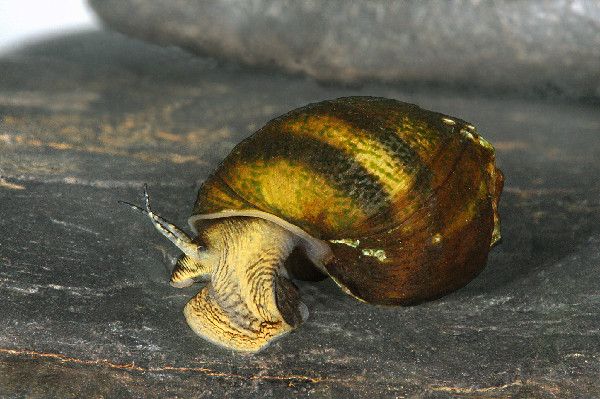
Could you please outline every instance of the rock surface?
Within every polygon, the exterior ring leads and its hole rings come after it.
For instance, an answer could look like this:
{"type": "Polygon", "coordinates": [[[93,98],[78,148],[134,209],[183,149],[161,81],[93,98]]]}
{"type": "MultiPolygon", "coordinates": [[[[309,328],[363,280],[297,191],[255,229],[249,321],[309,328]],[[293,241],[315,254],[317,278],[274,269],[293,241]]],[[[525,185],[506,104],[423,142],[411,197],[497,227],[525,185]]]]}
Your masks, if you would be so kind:
{"type": "Polygon", "coordinates": [[[305,79],[223,65],[176,50],[153,47],[112,34],[93,33],[55,39],[0,58],[0,325],[0,397],[300,397],[531,398],[600,397],[600,140],[600,117],[596,103],[537,103],[512,98],[460,95],[452,91],[404,91],[384,85],[368,84],[359,89],[323,87],[305,79]],[[180,291],[167,285],[167,260],[178,252],[159,236],[145,219],[118,204],[117,200],[139,201],[143,182],[148,182],[156,211],[182,225],[190,212],[197,186],[235,144],[276,115],[306,103],[346,95],[379,95],[403,100],[469,120],[497,147],[499,164],[507,178],[501,206],[504,241],[492,252],[486,269],[468,286],[439,300],[408,308],[383,308],[360,303],[342,293],[331,281],[299,284],[311,316],[300,328],[253,357],[229,352],[197,338],[187,326],[180,310],[198,290],[197,285],[180,291]]]}
{"type": "Polygon", "coordinates": [[[156,43],[177,45],[197,53],[259,66],[273,65],[295,73],[302,73],[320,80],[353,83],[375,80],[400,83],[509,91],[530,95],[581,97],[600,97],[600,4],[594,1],[537,0],[516,2],[509,0],[489,2],[479,0],[392,2],[384,0],[357,2],[342,0],[305,1],[287,0],[213,0],[200,2],[192,0],[89,0],[92,6],[108,26],[124,33],[156,43]]]}

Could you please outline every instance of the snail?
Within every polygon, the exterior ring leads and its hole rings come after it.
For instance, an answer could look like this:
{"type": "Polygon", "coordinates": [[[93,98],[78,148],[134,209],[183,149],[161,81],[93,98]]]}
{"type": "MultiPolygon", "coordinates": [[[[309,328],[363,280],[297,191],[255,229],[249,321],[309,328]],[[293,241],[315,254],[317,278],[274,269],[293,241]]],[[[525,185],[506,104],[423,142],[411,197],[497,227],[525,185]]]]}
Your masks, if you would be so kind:
{"type": "Polygon", "coordinates": [[[292,279],[316,279],[328,275],[348,294],[364,302],[380,305],[408,305],[440,297],[465,285],[477,275],[485,265],[490,248],[500,239],[498,204],[503,185],[503,173],[496,167],[494,147],[478,134],[474,126],[460,119],[423,109],[416,105],[379,97],[346,97],[303,106],[274,119],[236,146],[200,187],[189,224],[195,235],[190,236],[152,211],[145,189],[145,208],[130,205],[148,215],[156,228],[184,252],[176,263],[169,282],[176,287],[186,287],[197,281],[209,282],[185,305],[184,314],[191,329],[206,340],[230,349],[249,352],[259,351],[275,339],[299,326],[309,314],[292,279]]]}

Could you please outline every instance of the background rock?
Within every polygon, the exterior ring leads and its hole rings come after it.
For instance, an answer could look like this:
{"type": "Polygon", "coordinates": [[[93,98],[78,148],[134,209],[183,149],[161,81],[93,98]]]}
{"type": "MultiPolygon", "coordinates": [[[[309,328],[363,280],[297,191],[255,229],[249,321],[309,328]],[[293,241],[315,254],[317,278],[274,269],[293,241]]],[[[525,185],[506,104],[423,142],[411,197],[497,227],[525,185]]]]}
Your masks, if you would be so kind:
{"type": "Polygon", "coordinates": [[[481,1],[477,0],[393,2],[382,0],[364,2],[340,0],[313,1],[279,0],[213,0],[200,2],[192,0],[90,0],[91,4],[107,25],[121,32],[156,43],[176,45],[197,53],[259,66],[274,65],[294,73],[302,73],[323,81],[354,83],[372,80],[410,84],[445,86],[548,96],[562,95],[573,98],[600,97],[600,3],[592,0],[481,1]]]}
{"type": "Polygon", "coordinates": [[[0,320],[0,397],[162,397],[493,398],[600,398],[600,252],[600,117],[597,106],[463,95],[454,91],[404,90],[372,82],[359,89],[324,87],[303,78],[216,64],[213,60],[140,43],[116,34],[96,33],[53,39],[0,58],[0,320]],[[466,287],[442,299],[413,307],[393,308],[370,306],[345,295],[330,280],[299,285],[311,315],[305,324],[258,355],[248,356],[223,350],[193,335],[180,311],[199,286],[178,290],[168,286],[167,258],[178,253],[145,219],[116,200],[140,201],[142,183],[148,182],[157,212],[184,226],[199,184],[234,145],[275,116],[307,103],[347,95],[379,95],[407,101],[471,121],[497,147],[499,164],[507,178],[501,205],[504,241],[492,251],[486,269],[466,287]]]}

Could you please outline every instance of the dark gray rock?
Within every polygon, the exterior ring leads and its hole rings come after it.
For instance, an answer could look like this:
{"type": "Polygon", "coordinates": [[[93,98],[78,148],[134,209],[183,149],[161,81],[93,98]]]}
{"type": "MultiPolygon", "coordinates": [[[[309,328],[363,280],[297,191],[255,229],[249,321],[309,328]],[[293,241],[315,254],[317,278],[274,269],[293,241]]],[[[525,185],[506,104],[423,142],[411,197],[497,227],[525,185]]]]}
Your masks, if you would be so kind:
{"type": "Polygon", "coordinates": [[[294,73],[304,73],[319,80],[352,83],[376,80],[408,84],[441,85],[471,89],[501,90],[531,95],[582,97],[600,97],[600,2],[577,0],[494,1],[464,0],[445,2],[434,0],[403,2],[378,1],[358,2],[344,0],[310,1],[282,0],[213,0],[209,1],[179,0],[166,2],[159,0],[89,0],[92,6],[108,26],[124,33],[156,43],[176,45],[197,53],[259,66],[274,65],[294,73]]]}
{"type": "Polygon", "coordinates": [[[0,397],[288,397],[541,398],[600,397],[600,147],[598,105],[529,102],[524,100],[461,95],[451,91],[405,91],[373,83],[358,89],[325,88],[305,79],[218,65],[209,59],[192,57],[180,51],[144,45],[115,34],[96,33],[56,39],[33,46],[0,59],[0,319],[0,397]],[[174,289],[167,284],[166,258],[177,253],[143,218],[118,204],[117,200],[138,200],[143,182],[148,182],[157,212],[184,225],[199,184],[231,147],[274,116],[306,103],[346,95],[379,95],[404,100],[472,121],[498,149],[498,162],[508,178],[501,204],[504,240],[491,254],[487,267],[469,286],[439,300],[407,308],[383,308],[360,303],[342,293],[331,281],[299,285],[311,313],[307,323],[255,356],[226,352],[194,335],[183,320],[182,307],[200,288],[174,289]]]}

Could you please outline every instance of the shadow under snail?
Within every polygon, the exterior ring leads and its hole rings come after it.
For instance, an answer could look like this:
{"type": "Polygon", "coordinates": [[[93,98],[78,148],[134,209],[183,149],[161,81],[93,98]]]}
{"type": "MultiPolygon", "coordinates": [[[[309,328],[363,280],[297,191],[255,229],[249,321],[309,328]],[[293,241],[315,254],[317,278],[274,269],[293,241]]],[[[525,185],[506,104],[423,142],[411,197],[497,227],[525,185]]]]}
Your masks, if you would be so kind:
{"type": "Polygon", "coordinates": [[[494,147],[475,132],[475,127],[462,120],[391,99],[371,97],[348,97],[306,105],[272,120],[250,137],[238,144],[200,188],[189,224],[196,236],[192,237],[154,213],[149,206],[147,192],[145,209],[129,204],[148,215],[156,228],[183,251],[171,274],[171,285],[184,288],[198,281],[209,282],[184,308],[186,320],[194,332],[213,343],[239,351],[256,352],[305,321],[309,314],[292,279],[315,279],[328,275],[349,295],[371,304],[405,305],[439,297],[463,286],[475,277],[485,265],[490,248],[500,239],[498,204],[504,177],[495,164],[494,147]]]}

